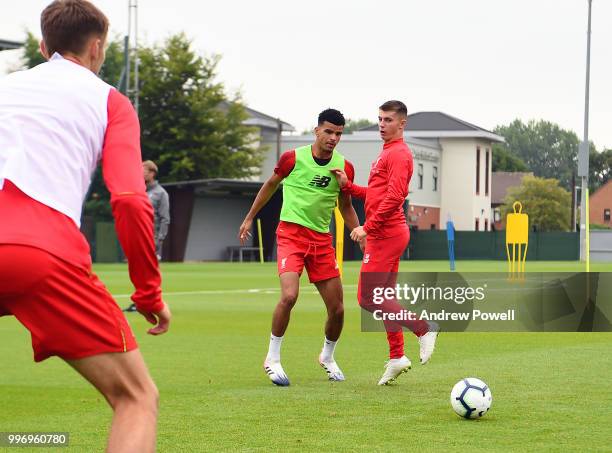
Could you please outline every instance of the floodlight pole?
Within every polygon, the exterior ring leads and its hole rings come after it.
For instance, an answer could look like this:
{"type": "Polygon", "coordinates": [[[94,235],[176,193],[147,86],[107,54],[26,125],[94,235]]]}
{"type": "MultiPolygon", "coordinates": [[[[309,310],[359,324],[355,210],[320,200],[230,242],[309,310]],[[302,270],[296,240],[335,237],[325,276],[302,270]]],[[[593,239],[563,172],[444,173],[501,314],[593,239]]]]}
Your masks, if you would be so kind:
{"type": "Polygon", "coordinates": [[[127,46],[126,81],[126,94],[128,97],[133,99],[133,103],[137,114],[139,109],[139,70],[138,47],[138,0],[128,0],[128,21],[127,46]],[[134,58],[134,86],[132,90],[130,87],[130,61],[132,57],[132,53],[134,58]],[[131,47],[132,37],[131,25],[134,25],[134,48],[131,47]]]}
{"type": "Polygon", "coordinates": [[[589,214],[587,211],[587,204],[586,200],[588,185],[589,163],[589,138],[588,134],[589,116],[589,96],[590,74],[590,57],[591,35],[591,16],[592,0],[588,0],[588,18],[587,41],[586,81],[585,94],[584,129],[584,137],[579,150],[578,174],[581,178],[581,195],[580,218],[580,257],[581,261],[585,261],[587,256],[586,245],[586,228],[589,221],[589,214]]]}
{"type": "Polygon", "coordinates": [[[125,40],[125,50],[126,54],[125,71],[125,94],[129,99],[130,95],[130,49],[131,27],[131,22],[132,24],[131,15],[132,11],[131,0],[128,0],[128,23],[127,34],[125,40]]]}
{"type": "Polygon", "coordinates": [[[137,115],[139,111],[139,68],[138,45],[138,0],[133,0],[134,4],[134,31],[135,35],[134,40],[134,69],[135,73],[134,80],[134,105],[137,115]]]}

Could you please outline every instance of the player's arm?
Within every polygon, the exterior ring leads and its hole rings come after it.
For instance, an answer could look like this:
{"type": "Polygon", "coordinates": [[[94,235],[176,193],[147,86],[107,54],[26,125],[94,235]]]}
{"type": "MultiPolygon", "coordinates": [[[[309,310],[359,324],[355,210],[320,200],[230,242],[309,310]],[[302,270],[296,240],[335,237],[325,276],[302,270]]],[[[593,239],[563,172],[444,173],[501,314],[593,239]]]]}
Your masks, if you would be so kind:
{"type": "Polygon", "coordinates": [[[352,204],[350,195],[346,193],[340,193],[338,200],[338,206],[341,214],[344,220],[346,227],[351,231],[359,225],[359,221],[355,210],[352,204]]]}
{"type": "Polygon", "coordinates": [[[390,153],[387,162],[388,179],[387,191],[384,197],[373,216],[367,220],[363,226],[363,231],[367,234],[371,234],[379,230],[387,219],[403,204],[408,194],[408,187],[412,173],[412,161],[410,155],[403,153],[390,153]]]}
{"type": "Polygon", "coordinates": [[[261,209],[265,206],[277,189],[282,180],[288,176],[295,166],[296,159],[295,150],[291,150],[283,153],[278,162],[271,177],[266,181],[258,193],[249,211],[240,227],[238,237],[243,246],[251,235],[252,221],[261,209]]]}
{"type": "Polygon", "coordinates": [[[351,179],[349,179],[345,171],[336,167],[335,169],[331,169],[331,171],[335,176],[342,191],[343,192],[360,199],[365,200],[367,192],[367,187],[360,186],[356,184],[355,185],[351,179]]]}
{"type": "Polygon", "coordinates": [[[279,185],[284,178],[274,172],[273,174],[263,185],[259,191],[250,209],[240,227],[238,237],[243,246],[251,235],[252,221],[259,212],[267,203],[276,191],[279,185]]]}
{"type": "Polygon", "coordinates": [[[160,201],[158,214],[160,221],[159,226],[158,240],[164,240],[167,235],[170,222],[169,201],[169,197],[167,192],[163,191],[160,201]]]}
{"type": "Polygon", "coordinates": [[[117,91],[111,88],[108,100],[108,120],[102,154],[102,165],[105,184],[111,195],[111,206],[118,238],[128,261],[129,275],[135,289],[132,299],[141,314],[151,323],[157,325],[147,332],[154,335],[165,333],[168,330],[171,316],[169,309],[162,299],[161,286],[161,277],[156,257],[153,236],[153,208],[146,194],[145,186],[142,174],[142,163],[139,138],[140,130],[137,116],[129,100],[117,91]]]}
{"type": "MultiPolygon", "coordinates": [[[[344,220],[346,226],[350,231],[359,226],[359,220],[351,201],[351,195],[347,192],[340,192],[338,203],[339,210],[344,220]]],[[[351,182],[354,180],[354,166],[347,160],[345,160],[345,166],[344,173],[346,176],[348,181],[351,182]]]]}

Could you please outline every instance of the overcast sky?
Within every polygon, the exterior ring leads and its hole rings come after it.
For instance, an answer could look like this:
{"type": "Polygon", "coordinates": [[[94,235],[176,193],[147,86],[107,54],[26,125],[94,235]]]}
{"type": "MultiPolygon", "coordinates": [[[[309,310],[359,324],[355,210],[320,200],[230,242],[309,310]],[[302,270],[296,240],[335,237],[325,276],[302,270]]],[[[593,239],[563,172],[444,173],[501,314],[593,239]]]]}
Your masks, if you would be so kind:
{"type": "MultiPolygon", "coordinates": [[[[378,105],[391,98],[403,100],[411,111],[442,111],[488,129],[514,120],[545,119],[575,131],[581,139],[583,130],[587,13],[588,0],[409,0],[385,1],[345,0],[273,0],[253,1],[139,0],[140,40],[149,43],[158,42],[173,33],[185,31],[201,54],[222,54],[218,77],[230,92],[240,89],[248,106],[292,123],[300,131],[315,124],[317,113],[327,107],[339,108],[348,118],[376,118],[378,105]]],[[[590,136],[599,149],[612,146],[612,0],[593,0],[590,136]]],[[[38,16],[49,0],[4,1],[0,18],[0,38],[22,40],[26,28],[39,33],[38,16]]],[[[112,33],[124,34],[127,29],[128,0],[93,0],[110,18],[112,33]]],[[[0,72],[15,64],[19,56],[14,51],[0,52],[0,72]]]]}

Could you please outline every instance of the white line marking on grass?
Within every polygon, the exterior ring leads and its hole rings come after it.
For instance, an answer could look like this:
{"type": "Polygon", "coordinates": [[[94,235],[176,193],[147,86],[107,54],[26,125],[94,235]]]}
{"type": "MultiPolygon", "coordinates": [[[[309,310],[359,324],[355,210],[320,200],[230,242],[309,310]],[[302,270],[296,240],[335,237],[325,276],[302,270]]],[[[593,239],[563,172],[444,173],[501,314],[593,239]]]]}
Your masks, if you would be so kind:
{"type": "MultiPolygon", "coordinates": [[[[248,289],[233,289],[211,290],[188,291],[176,292],[163,291],[162,296],[181,296],[188,295],[211,294],[236,294],[253,293],[274,294],[278,294],[281,290],[278,288],[252,288],[248,289]]],[[[132,294],[113,294],[112,297],[119,299],[131,297],[132,294]]],[[[308,289],[303,290],[302,293],[313,294],[319,293],[316,289],[312,288],[310,292],[308,289]]],[[[345,288],[355,287],[357,285],[344,285],[345,288]]]]}

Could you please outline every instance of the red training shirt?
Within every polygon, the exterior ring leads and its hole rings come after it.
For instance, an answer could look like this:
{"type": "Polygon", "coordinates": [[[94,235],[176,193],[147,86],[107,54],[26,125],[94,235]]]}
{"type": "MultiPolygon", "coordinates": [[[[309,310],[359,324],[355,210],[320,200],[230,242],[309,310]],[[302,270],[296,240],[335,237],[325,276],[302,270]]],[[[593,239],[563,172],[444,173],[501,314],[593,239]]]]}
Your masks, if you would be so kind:
{"type": "Polygon", "coordinates": [[[363,226],[368,236],[379,239],[392,237],[401,234],[408,228],[403,209],[403,204],[408,194],[408,189],[413,171],[413,159],[412,154],[402,138],[384,144],[383,149],[377,159],[372,165],[367,187],[362,187],[355,184],[350,181],[342,190],[357,198],[365,199],[366,222],[363,226]]]}

